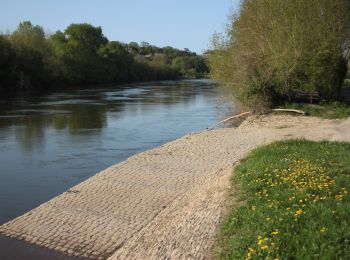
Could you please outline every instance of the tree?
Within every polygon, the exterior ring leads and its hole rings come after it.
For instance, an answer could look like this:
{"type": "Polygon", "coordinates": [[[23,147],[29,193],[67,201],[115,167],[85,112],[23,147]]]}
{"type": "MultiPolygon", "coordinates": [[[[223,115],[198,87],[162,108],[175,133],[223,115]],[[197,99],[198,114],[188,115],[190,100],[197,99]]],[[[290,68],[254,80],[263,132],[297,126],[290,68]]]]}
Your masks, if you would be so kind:
{"type": "Polygon", "coordinates": [[[190,77],[193,78],[197,78],[204,77],[209,71],[209,69],[203,57],[199,56],[180,56],[173,59],[173,66],[178,69],[178,70],[182,76],[190,77]]]}
{"type": "Polygon", "coordinates": [[[318,0],[301,1],[297,0],[243,0],[241,5],[239,13],[231,16],[227,35],[214,35],[212,40],[213,44],[213,50],[209,56],[212,77],[224,83],[244,102],[253,106],[258,103],[268,106],[281,99],[292,95],[294,90],[317,90],[326,99],[337,95],[344,76],[345,71],[342,46],[349,37],[350,20],[348,14],[350,10],[350,3],[346,0],[334,0],[330,1],[318,0]]]}
{"type": "Polygon", "coordinates": [[[20,23],[17,29],[10,36],[10,41],[16,52],[16,69],[18,76],[16,87],[22,89],[27,89],[34,84],[36,89],[46,88],[51,79],[51,69],[49,60],[51,55],[49,45],[46,39],[45,33],[42,27],[37,25],[32,25],[31,21],[25,21],[20,23]]]}
{"type": "Polygon", "coordinates": [[[128,45],[128,51],[134,54],[134,55],[139,53],[140,51],[140,47],[137,42],[130,42],[128,45]]]}
{"type": "Polygon", "coordinates": [[[16,70],[16,55],[15,51],[12,47],[10,42],[5,36],[1,35],[0,36],[0,91],[4,91],[5,90],[9,92],[15,90],[13,89],[16,85],[18,80],[17,76],[18,74],[16,70]]]}
{"type": "Polygon", "coordinates": [[[91,84],[107,82],[110,77],[104,71],[105,67],[101,56],[97,53],[99,49],[107,44],[108,42],[107,38],[103,35],[101,27],[95,27],[86,23],[80,24],[71,24],[63,33],[59,31],[51,36],[51,40],[55,57],[59,60],[55,63],[64,66],[63,75],[66,81],[75,84],[83,84],[81,83],[91,84]]]}
{"type": "Polygon", "coordinates": [[[104,59],[105,74],[111,75],[111,82],[124,82],[128,81],[128,74],[134,61],[133,60],[133,56],[128,51],[128,45],[116,41],[112,41],[98,50],[98,54],[104,59]]]}
{"type": "Polygon", "coordinates": [[[11,43],[18,49],[30,49],[36,52],[43,54],[47,54],[49,48],[47,43],[46,40],[45,33],[42,27],[38,25],[34,25],[29,21],[25,21],[20,23],[16,30],[14,31],[10,37],[11,43]]]}
{"type": "Polygon", "coordinates": [[[140,49],[140,54],[143,55],[149,55],[154,53],[153,48],[148,42],[143,42],[145,41],[141,42],[140,49]]]}
{"type": "Polygon", "coordinates": [[[87,23],[83,23],[79,24],[72,24],[68,26],[64,33],[68,41],[68,43],[76,47],[83,48],[92,51],[96,51],[103,45],[107,44],[108,42],[107,38],[103,35],[101,27],[95,27],[87,23]]]}

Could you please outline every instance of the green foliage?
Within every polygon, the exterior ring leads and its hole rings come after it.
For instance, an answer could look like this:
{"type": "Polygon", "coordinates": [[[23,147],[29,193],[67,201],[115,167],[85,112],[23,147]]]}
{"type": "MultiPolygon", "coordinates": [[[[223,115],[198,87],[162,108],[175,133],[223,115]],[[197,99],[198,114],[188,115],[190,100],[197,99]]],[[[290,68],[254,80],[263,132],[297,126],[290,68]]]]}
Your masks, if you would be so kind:
{"type": "Polygon", "coordinates": [[[140,48],[138,44],[139,43],[134,42],[130,42],[128,45],[128,51],[134,54],[134,55],[139,53],[140,52],[140,48]]]}
{"type": "Polygon", "coordinates": [[[350,255],[350,220],[349,216],[350,212],[349,204],[350,200],[350,147],[349,143],[327,142],[315,142],[300,140],[289,140],[291,141],[278,142],[256,149],[235,169],[235,175],[233,182],[235,189],[239,186],[242,201],[241,206],[233,209],[223,224],[221,228],[217,250],[219,257],[223,259],[348,259],[350,255]]]}
{"type": "Polygon", "coordinates": [[[11,34],[10,39],[14,47],[20,51],[29,49],[36,52],[44,55],[48,53],[49,47],[46,40],[45,33],[42,27],[37,25],[36,26],[32,25],[30,21],[25,21],[20,23],[17,29],[11,34]]]}
{"type": "Polygon", "coordinates": [[[274,103],[276,98],[289,98],[294,90],[311,91],[319,91],[322,96],[327,99],[336,97],[346,73],[346,63],[343,57],[343,47],[349,36],[350,18],[348,14],[350,10],[350,3],[346,0],[336,0],[332,1],[314,0],[305,1],[293,0],[242,0],[239,14],[232,14],[226,36],[215,34],[212,39],[213,49],[209,56],[212,77],[228,85],[239,98],[250,106],[249,96],[258,96],[269,101],[270,105],[274,103]]]}
{"type": "Polygon", "coordinates": [[[57,63],[62,65],[64,68],[60,76],[67,82],[74,84],[96,84],[106,82],[108,82],[107,74],[104,71],[103,60],[98,54],[98,50],[107,44],[108,40],[103,36],[101,27],[95,27],[89,24],[72,24],[63,32],[58,31],[53,35],[51,37],[51,41],[55,57],[58,61],[57,63]]]}
{"type": "Polygon", "coordinates": [[[13,82],[6,89],[10,91],[14,91],[18,89],[25,90],[30,88],[32,82],[36,82],[36,88],[41,89],[45,88],[47,84],[51,81],[49,58],[51,51],[48,42],[47,42],[43,28],[37,25],[36,26],[32,25],[28,20],[19,24],[18,28],[9,36],[9,40],[15,53],[15,61],[13,65],[13,73],[9,75],[8,79],[13,82]]]}
{"type": "Polygon", "coordinates": [[[181,75],[188,77],[195,77],[200,78],[205,77],[206,74],[209,73],[209,69],[206,63],[206,60],[201,56],[181,56],[177,57],[172,60],[172,64],[177,68],[181,75]]]}
{"type": "Polygon", "coordinates": [[[108,42],[107,38],[103,35],[101,27],[95,27],[91,25],[86,23],[80,24],[72,24],[64,31],[65,37],[67,40],[67,44],[74,48],[82,48],[91,51],[97,51],[100,47],[104,45],[108,42]]]}
{"type": "Polygon", "coordinates": [[[161,48],[150,44],[146,42],[125,44],[117,41],[109,41],[103,34],[101,27],[96,27],[86,23],[69,25],[64,31],[58,31],[48,37],[41,26],[33,25],[28,20],[19,24],[18,28],[10,36],[0,36],[0,91],[5,93],[26,90],[37,90],[41,91],[60,86],[67,85],[97,84],[176,79],[181,76],[194,77],[204,76],[207,71],[204,59],[187,49],[181,50],[170,47],[161,48]],[[182,60],[181,65],[177,66],[175,61],[180,56],[182,60]]]}
{"type": "Polygon", "coordinates": [[[0,80],[1,84],[0,91],[1,89],[2,88],[8,90],[10,89],[12,85],[16,84],[18,75],[18,73],[16,69],[16,55],[15,51],[12,47],[10,41],[5,37],[0,35],[0,80]]]}
{"type": "Polygon", "coordinates": [[[113,41],[102,47],[98,50],[98,55],[103,59],[105,66],[105,73],[111,77],[109,81],[116,82],[124,82],[128,81],[128,68],[130,68],[134,62],[132,54],[128,52],[128,46],[119,42],[113,41]]]}

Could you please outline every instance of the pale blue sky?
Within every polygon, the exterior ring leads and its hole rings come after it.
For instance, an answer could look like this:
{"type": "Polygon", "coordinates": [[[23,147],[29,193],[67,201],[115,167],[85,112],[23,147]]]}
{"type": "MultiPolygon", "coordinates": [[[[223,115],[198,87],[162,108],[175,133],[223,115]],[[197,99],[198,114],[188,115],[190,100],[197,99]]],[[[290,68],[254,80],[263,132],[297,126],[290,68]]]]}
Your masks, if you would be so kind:
{"type": "Polygon", "coordinates": [[[125,42],[134,41],[138,42],[145,41],[163,47],[169,45],[180,49],[188,48],[199,53],[209,47],[210,37],[214,31],[223,32],[231,8],[237,8],[239,0],[113,0],[32,0],[0,0],[0,32],[14,31],[20,21],[29,20],[34,24],[40,24],[47,32],[54,32],[58,30],[63,30],[71,23],[88,22],[95,26],[101,26],[105,35],[111,40],[117,40],[125,42]]]}

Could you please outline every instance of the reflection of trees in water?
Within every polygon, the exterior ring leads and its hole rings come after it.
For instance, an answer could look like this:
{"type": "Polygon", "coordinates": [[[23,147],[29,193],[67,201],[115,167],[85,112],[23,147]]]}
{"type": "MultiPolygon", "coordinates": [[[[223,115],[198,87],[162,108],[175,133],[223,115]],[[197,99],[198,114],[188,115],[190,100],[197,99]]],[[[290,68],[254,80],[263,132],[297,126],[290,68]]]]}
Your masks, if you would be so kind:
{"type": "Polygon", "coordinates": [[[15,123],[16,127],[15,130],[15,134],[16,140],[21,146],[24,151],[29,152],[33,150],[34,148],[38,148],[43,146],[43,141],[45,129],[49,124],[47,121],[47,119],[40,115],[34,116],[24,116],[17,119],[15,123]]]}
{"type": "Polygon", "coordinates": [[[106,116],[107,110],[106,106],[102,105],[92,105],[84,104],[82,105],[70,105],[60,106],[60,108],[70,113],[56,114],[53,117],[53,127],[57,130],[69,129],[70,133],[75,133],[79,130],[100,129],[106,126],[106,116]]]}
{"type": "MultiPolygon", "coordinates": [[[[115,95],[127,97],[125,100],[107,100],[104,91],[97,91],[93,94],[89,93],[65,93],[60,97],[56,96],[54,101],[49,97],[48,103],[38,103],[37,101],[43,102],[47,99],[29,99],[23,103],[20,100],[9,104],[8,108],[2,104],[2,115],[6,115],[7,112],[12,113],[17,113],[20,117],[13,117],[0,120],[0,128],[4,130],[10,126],[14,126],[16,139],[25,152],[30,152],[45,145],[45,138],[50,138],[48,130],[53,129],[62,131],[66,131],[71,135],[81,135],[96,138],[96,132],[106,127],[107,121],[107,112],[111,112],[115,115],[124,110],[131,112],[139,112],[144,113],[148,110],[168,108],[171,109],[174,104],[179,104],[188,105],[199,95],[212,95],[212,84],[207,87],[204,83],[174,82],[161,82],[159,83],[145,84],[146,91],[135,94],[120,93],[118,89],[109,91],[115,92],[115,95]],[[80,103],[64,103],[74,101],[79,100],[77,99],[87,101],[80,103]],[[84,131],[93,129],[95,131],[84,131]]],[[[136,86],[124,87],[124,90],[132,90],[138,87],[136,86]]]]}
{"type": "Polygon", "coordinates": [[[107,106],[101,105],[91,105],[82,104],[78,105],[55,105],[54,107],[50,106],[49,108],[51,112],[48,114],[39,114],[35,116],[27,116],[21,117],[15,120],[16,129],[15,133],[17,141],[25,151],[29,152],[44,145],[45,139],[47,134],[46,130],[53,128],[57,130],[63,130],[67,129],[70,134],[89,135],[90,131],[80,131],[83,130],[94,130],[94,134],[96,134],[96,130],[100,130],[106,126],[106,120],[107,106]],[[58,109],[56,114],[53,109],[58,109]],[[60,112],[64,109],[64,113],[60,112]]]}

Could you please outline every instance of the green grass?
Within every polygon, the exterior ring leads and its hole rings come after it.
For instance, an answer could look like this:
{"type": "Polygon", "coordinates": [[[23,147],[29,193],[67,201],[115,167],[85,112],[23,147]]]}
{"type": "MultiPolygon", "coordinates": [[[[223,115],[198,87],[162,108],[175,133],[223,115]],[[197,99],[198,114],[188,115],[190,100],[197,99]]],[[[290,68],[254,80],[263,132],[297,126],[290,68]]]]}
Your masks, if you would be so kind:
{"type": "Polygon", "coordinates": [[[233,190],[239,189],[241,206],[232,209],[220,229],[216,251],[220,259],[350,259],[350,193],[350,144],[335,142],[314,142],[302,140],[293,140],[289,141],[278,142],[256,149],[236,167],[233,179],[233,190]]]}
{"type": "Polygon", "coordinates": [[[297,109],[305,111],[307,115],[313,116],[330,119],[336,119],[345,118],[350,116],[350,106],[340,102],[336,102],[322,103],[322,102],[318,104],[296,103],[287,103],[279,107],[280,108],[284,108],[297,109]]]}

